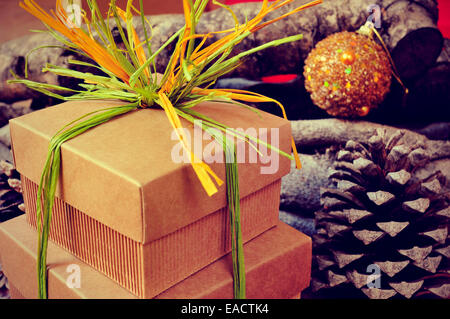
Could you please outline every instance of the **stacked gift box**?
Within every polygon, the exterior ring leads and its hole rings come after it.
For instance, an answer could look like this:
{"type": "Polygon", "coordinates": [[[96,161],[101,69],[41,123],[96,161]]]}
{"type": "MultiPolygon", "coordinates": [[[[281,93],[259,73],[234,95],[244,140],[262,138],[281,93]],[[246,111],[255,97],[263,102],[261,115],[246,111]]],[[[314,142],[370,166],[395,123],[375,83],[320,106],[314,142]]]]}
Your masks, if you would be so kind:
{"type": "MultiPolygon", "coordinates": [[[[229,218],[225,185],[221,186],[216,194],[208,196],[200,184],[189,162],[174,160],[173,153],[177,148],[177,139],[173,138],[171,126],[162,110],[146,109],[132,112],[103,124],[63,144],[61,172],[51,221],[47,262],[49,298],[233,298],[233,283],[229,218]],[[68,286],[70,264],[79,266],[81,286],[68,286]]],[[[293,298],[309,285],[311,253],[311,239],[277,220],[281,179],[290,169],[290,159],[279,155],[253,160],[250,147],[243,147],[244,160],[238,163],[242,231],[244,247],[247,298],[293,298]]],[[[53,134],[69,122],[90,112],[120,104],[110,101],[64,103],[11,120],[10,125],[15,165],[21,175],[26,214],[0,225],[0,255],[4,272],[8,278],[12,297],[36,298],[37,294],[36,254],[37,250],[36,211],[37,191],[50,140],[53,134]]],[[[203,103],[195,107],[198,111],[231,127],[267,135],[267,142],[289,154],[291,144],[290,125],[288,121],[263,112],[257,115],[251,110],[235,105],[216,103],[203,103]]],[[[225,180],[224,164],[207,157],[219,158],[213,152],[203,153],[203,159],[221,179],[225,180]]],[[[201,138],[201,149],[211,147],[211,139],[201,138]]],[[[197,133],[189,123],[182,122],[194,138],[197,133]]]]}

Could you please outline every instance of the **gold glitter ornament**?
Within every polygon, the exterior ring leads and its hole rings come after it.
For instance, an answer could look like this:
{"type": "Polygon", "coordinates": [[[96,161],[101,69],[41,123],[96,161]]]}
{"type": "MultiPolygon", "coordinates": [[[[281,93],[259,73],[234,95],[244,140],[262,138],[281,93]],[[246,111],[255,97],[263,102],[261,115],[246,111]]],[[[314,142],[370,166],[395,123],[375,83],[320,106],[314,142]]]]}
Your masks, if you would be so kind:
{"type": "Polygon", "coordinates": [[[367,115],[371,109],[376,108],[384,99],[390,88],[392,71],[389,57],[380,45],[376,43],[367,29],[360,28],[363,32],[349,32],[345,31],[333,34],[319,42],[310,53],[305,61],[304,73],[306,90],[311,94],[312,101],[319,107],[326,110],[328,114],[338,117],[359,117],[367,115]]]}

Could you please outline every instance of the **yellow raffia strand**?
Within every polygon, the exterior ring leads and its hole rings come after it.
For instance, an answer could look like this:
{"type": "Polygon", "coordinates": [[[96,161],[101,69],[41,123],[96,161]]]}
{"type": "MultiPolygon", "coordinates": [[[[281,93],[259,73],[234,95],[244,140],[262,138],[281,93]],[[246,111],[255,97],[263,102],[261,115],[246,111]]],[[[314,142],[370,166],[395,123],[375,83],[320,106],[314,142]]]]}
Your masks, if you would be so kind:
{"type": "Polygon", "coordinates": [[[223,185],[223,181],[213,172],[209,166],[196,157],[194,153],[191,150],[187,143],[187,138],[185,135],[183,127],[179,118],[176,113],[175,109],[170,101],[167,97],[166,94],[160,91],[158,95],[160,99],[161,105],[165,112],[181,143],[181,144],[190,156],[190,161],[195,172],[202,185],[209,196],[211,196],[217,192],[217,188],[211,179],[211,175],[219,186],[223,185]]]}

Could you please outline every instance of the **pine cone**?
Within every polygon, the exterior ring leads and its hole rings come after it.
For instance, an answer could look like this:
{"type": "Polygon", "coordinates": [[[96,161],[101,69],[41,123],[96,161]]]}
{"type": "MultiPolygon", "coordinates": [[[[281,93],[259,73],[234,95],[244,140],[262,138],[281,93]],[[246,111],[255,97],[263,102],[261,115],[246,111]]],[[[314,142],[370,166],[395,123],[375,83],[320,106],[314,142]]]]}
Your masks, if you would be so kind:
{"type": "Polygon", "coordinates": [[[0,163],[0,222],[2,222],[20,215],[24,213],[24,207],[20,177],[19,173],[17,172],[12,164],[6,161],[2,160],[0,163]]]}
{"type": "Polygon", "coordinates": [[[430,298],[450,298],[450,274],[449,259],[450,251],[448,231],[450,218],[449,195],[445,178],[440,172],[436,172],[424,179],[417,178],[413,172],[430,162],[427,153],[417,145],[402,144],[403,132],[399,131],[388,138],[383,131],[379,131],[369,139],[368,146],[354,141],[348,141],[343,149],[338,152],[335,170],[330,176],[334,188],[322,189],[321,198],[322,209],[316,212],[315,219],[317,233],[313,236],[313,266],[311,288],[317,298],[430,298]]]}

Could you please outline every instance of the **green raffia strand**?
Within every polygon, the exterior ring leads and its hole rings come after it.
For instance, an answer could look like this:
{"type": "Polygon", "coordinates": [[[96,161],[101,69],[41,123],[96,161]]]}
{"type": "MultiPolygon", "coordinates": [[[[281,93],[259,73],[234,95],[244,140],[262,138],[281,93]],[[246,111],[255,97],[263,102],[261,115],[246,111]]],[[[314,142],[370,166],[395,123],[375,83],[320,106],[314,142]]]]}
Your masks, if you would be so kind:
{"type": "MultiPolygon", "coordinates": [[[[51,214],[60,171],[62,144],[90,129],[142,106],[149,107],[160,103],[157,93],[170,74],[170,67],[174,57],[173,53],[159,83],[156,74],[156,59],[163,50],[175,40],[179,46],[186,26],[182,27],[154,52],[150,49],[151,38],[148,34],[145,23],[151,27],[143,13],[143,2],[139,0],[140,16],[144,31],[144,41],[140,44],[147,48],[149,57],[144,63],[140,64],[130,33],[126,36],[120,22],[114,0],[112,0],[106,21],[102,17],[100,10],[95,0],[87,0],[91,18],[91,29],[97,33],[100,45],[119,61],[120,65],[130,75],[129,84],[119,79],[110,71],[99,64],[71,60],[70,64],[92,67],[102,71],[105,75],[94,75],[48,64],[43,70],[61,76],[76,78],[84,81],[79,90],[71,89],[56,85],[41,83],[19,78],[13,73],[15,79],[7,83],[21,83],[32,89],[61,100],[68,101],[111,99],[125,101],[128,105],[99,110],[85,115],[65,126],[53,136],[50,142],[48,153],[38,189],[38,197],[43,200],[37,202],[38,252],[37,270],[38,274],[39,298],[47,298],[47,289],[46,258],[51,214]],[[117,24],[119,32],[125,46],[125,50],[119,49],[114,41],[110,26],[110,15],[117,24]],[[151,76],[146,76],[145,69],[151,76]]],[[[213,85],[217,79],[235,69],[246,56],[267,48],[299,40],[303,35],[297,35],[275,40],[230,57],[233,47],[252,33],[248,31],[243,31],[240,35],[220,47],[199,65],[192,64],[189,59],[194,49],[194,38],[188,41],[184,62],[180,67],[182,71],[172,89],[167,96],[175,108],[177,114],[195,125],[196,121],[201,120],[203,129],[211,134],[218,143],[224,147],[227,192],[227,202],[229,209],[235,298],[245,298],[245,271],[240,216],[238,173],[235,144],[228,138],[216,133],[221,131],[246,142],[257,151],[256,144],[263,145],[292,160],[292,156],[256,138],[235,130],[191,109],[200,102],[209,101],[219,101],[249,107],[222,95],[197,95],[191,91],[197,87],[207,88],[213,85]]],[[[191,34],[195,34],[195,29],[207,4],[208,0],[189,1],[192,8],[190,18],[192,26],[191,34]]],[[[90,57],[76,44],[69,41],[47,25],[47,32],[68,49],[88,58],[90,57]]],[[[131,25],[132,0],[128,0],[126,10],[128,30],[131,25]]],[[[237,26],[238,21],[229,6],[221,5],[232,14],[237,26]]],[[[42,46],[31,51],[31,53],[38,49],[52,46],[42,46]]],[[[248,25],[247,21],[240,26],[248,25]]]]}
{"type": "Polygon", "coordinates": [[[234,295],[236,299],[246,299],[246,292],[244,258],[240,211],[240,201],[238,177],[238,169],[236,159],[236,148],[234,144],[230,147],[228,145],[229,141],[227,138],[226,147],[226,156],[227,160],[225,165],[226,169],[227,198],[229,209],[230,225],[233,268],[234,290],[234,295]]]}
{"type": "Polygon", "coordinates": [[[39,185],[37,198],[43,198],[43,208],[41,205],[41,201],[37,199],[37,218],[38,240],[37,266],[38,278],[38,297],[41,299],[47,299],[47,277],[46,262],[48,241],[48,237],[57,184],[60,172],[61,152],[61,145],[65,142],[75,137],[96,126],[106,122],[115,117],[137,109],[138,103],[105,109],[89,113],[67,125],[54,135],[50,142],[48,153],[39,185]],[[77,122],[89,116],[89,118],[78,123],[77,122]]]}

